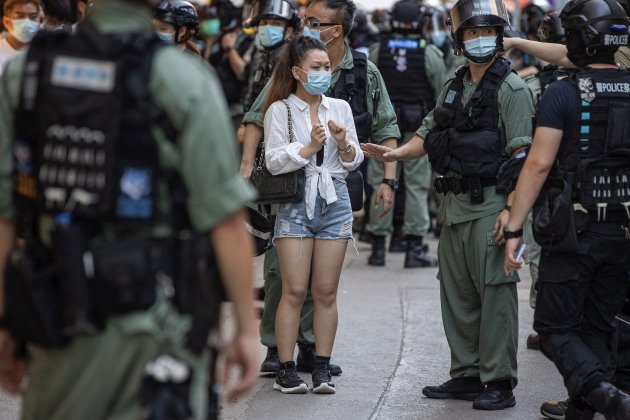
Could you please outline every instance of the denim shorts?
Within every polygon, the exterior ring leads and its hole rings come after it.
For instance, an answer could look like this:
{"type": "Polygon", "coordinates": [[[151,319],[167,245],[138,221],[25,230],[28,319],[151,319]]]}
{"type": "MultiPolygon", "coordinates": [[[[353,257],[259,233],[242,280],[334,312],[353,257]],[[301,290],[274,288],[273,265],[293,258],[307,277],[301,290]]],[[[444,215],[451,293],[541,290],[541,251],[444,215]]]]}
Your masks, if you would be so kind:
{"type": "Polygon", "coordinates": [[[307,216],[305,202],[291,203],[281,205],[276,215],[276,220],[274,236],[276,239],[286,237],[324,239],[334,240],[345,239],[352,239],[352,211],[346,184],[342,181],[333,179],[338,200],[328,206],[318,192],[316,199],[313,219],[309,220],[307,216]]]}

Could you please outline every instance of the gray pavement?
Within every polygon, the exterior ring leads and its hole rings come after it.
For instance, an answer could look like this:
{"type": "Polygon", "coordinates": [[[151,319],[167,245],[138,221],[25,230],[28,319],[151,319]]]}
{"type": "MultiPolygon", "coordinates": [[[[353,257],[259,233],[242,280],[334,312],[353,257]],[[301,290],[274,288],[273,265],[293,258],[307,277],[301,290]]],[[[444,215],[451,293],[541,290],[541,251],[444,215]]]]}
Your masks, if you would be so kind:
{"type": "MultiPolygon", "coordinates": [[[[339,326],[332,361],[341,365],[344,374],[333,379],[337,388],[336,395],[284,395],[272,389],[273,378],[260,378],[251,394],[232,405],[225,406],[222,414],[225,419],[361,419],[520,419],[540,419],[539,408],[543,401],[551,399],[564,399],[566,395],[561,378],[552,364],[540,352],[525,349],[525,340],[531,329],[533,312],[528,303],[530,280],[528,269],[522,270],[519,288],[519,384],[515,391],[517,403],[514,408],[496,412],[485,412],[472,410],[470,401],[432,400],[422,397],[421,390],[425,385],[442,383],[449,378],[449,349],[444,335],[440,312],[439,285],[435,278],[437,269],[403,269],[403,254],[388,254],[386,268],[369,267],[366,263],[370,250],[367,244],[356,242],[361,255],[357,256],[353,248],[349,248],[339,287],[339,326]]],[[[430,247],[434,254],[437,248],[437,241],[430,241],[430,247]]],[[[311,383],[310,375],[301,375],[307,383],[311,383]]],[[[261,359],[265,351],[261,347],[261,359]]]]}
{"type": "MultiPolygon", "coordinates": [[[[344,374],[334,379],[338,392],[334,395],[284,395],[272,389],[273,378],[259,378],[252,392],[234,404],[225,405],[222,412],[223,419],[281,420],[286,419],[415,419],[449,420],[472,419],[540,419],[539,405],[547,399],[564,399],[566,395],[561,378],[552,364],[540,352],[525,349],[525,340],[530,331],[533,312],[528,303],[530,280],[528,270],[522,270],[519,288],[519,384],[515,391],[517,402],[516,407],[498,412],[484,412],[472,410],[470,402],[426,399],[421,393],[422,386],[438,384],[448,379],[449,351],[441,323],[438,281],[435,279],[436,269],[403,269],[403,254],[388,254],[386,268],[369,267],[366,263],[369,252],[368,244],[357,242],[359,256],[349,247],[339,289],[339,325],[333,361],[341,365],[344,374]]],[[[0,394],[0,420],[15,420],[19,412],[19,401],[0,394]]],[[[262,258],[257,259],[258,283],[262,276],[262,258]]],[[[436,252],[437,242],[430,240],[431,253],[436,252]]],[[[260,345],[260,359],[264,358],[265,349],[260,345]]],[[[302,375],[307,383],[311,382],[309,375],[302,375]]]]}

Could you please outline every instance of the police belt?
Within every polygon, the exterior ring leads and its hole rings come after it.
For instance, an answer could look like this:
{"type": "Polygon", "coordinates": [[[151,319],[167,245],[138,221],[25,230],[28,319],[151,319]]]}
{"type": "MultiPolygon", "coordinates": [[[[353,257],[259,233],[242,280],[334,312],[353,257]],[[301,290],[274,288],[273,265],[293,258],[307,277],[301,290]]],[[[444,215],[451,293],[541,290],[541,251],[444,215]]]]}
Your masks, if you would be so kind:
{"type": "MultiPolygon", "coordinates": [[[[475,178],[469,177],[458,178],[450,177],[444,177],[443,176],[435,178],[433,187],[436,192],[444,194],[451,192],[455,194],[466,193],[470,191],[471,180],[475,178]]],[[[493,178],[477,178],[480,182],[480,187],[485,187],[492,186],[497,184],[496,178],[492,177],[493,178]]]]}

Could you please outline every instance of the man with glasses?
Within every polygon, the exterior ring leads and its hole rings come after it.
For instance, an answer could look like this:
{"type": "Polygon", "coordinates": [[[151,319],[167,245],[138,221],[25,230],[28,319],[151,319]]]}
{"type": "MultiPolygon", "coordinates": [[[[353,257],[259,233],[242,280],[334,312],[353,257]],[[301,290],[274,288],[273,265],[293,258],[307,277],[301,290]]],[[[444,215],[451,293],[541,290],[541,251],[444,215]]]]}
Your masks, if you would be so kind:
{"type": "MultiPolygon", "coordinates": [[[[356,6],[352,0],[314,0],[307,8],[303,22],[305,35],[319,39],[326,44],[332,71],[331,89],[325,95],[347,100],[351,106],[360,143],[370,141],[394,148],[400,135],[396,121],[396,117],[383,80],[375,65],[367,61],[364,54],[352,50],[344,40],[352,28],[356,6]]],[[[281,280],[276,249],[272,248],[265,255],[264,273],[265,283],[265,305],[260,327],[261,341],[268,348],[267,357],[260,368],[262,373],[275,374],[279,368],[275,332],[275,316],[281,293],[281,280]]],[[[268,85],[260,94],[243,120],[246,127],[241,166],[241,174],[248,178],[252,172],[257,146],[263,135],[262,129],[264,116],[263,109],[268,90],[268,85]]],[[[297,361],[297,371],[312,372],[315,359],[314,338],[312,330],[313,312],[313,303],[309,292],[303,307],[298,342],[300,350],[297,361]]],[[[375,194],[375,199],[378,209],[371,209],[383,215],[391,209],[397,184],[395,163],[384,163],[384,180],[375,194]]],[[[341,373],[340,367],[330,364],[332,375],[341,373]]]]}

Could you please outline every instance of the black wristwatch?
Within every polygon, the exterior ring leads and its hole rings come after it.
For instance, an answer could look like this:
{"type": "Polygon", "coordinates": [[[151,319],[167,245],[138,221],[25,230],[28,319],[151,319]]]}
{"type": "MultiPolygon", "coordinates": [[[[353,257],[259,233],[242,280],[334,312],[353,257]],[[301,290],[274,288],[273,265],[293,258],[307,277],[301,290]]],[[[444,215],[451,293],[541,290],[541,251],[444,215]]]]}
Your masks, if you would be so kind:
{"type": "Polygon", "coordinates": [[[503,231],[503,238],[507,240],[515,238],[519,238],[523,236],[523,230],[522,228],[516,231],[510,231],[506,228],[504,228],[503,231]]]}
{"type": "Polygon", "coordinates": [[[381,182],[381,183],[385,184],[389,186],[395,191],[398,189],[399,185],[399,181],[398,181],[395,179],[391,179],[383,178],[381,182]]]}

